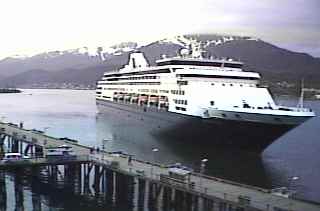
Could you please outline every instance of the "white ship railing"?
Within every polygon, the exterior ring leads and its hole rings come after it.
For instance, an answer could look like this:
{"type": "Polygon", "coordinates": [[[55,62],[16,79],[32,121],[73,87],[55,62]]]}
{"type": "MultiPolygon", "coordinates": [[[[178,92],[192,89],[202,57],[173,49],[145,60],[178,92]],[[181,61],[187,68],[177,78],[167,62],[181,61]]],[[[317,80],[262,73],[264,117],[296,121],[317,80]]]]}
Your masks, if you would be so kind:
{"type": "Polygon", "coordinates": [[[292,107],[282,106],[278,106],[277,110],[291,111],[298,112],[313,112],[312,109],[308,108],[292,107]]]}

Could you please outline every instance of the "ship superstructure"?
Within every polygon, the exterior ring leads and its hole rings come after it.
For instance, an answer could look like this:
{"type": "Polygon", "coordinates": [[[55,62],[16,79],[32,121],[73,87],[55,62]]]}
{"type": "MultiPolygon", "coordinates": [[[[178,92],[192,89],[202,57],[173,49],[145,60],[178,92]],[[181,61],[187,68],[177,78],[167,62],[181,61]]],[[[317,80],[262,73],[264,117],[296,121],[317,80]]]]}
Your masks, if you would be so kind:
{"type": "MultiPolygon", "coordinates": [[[[197,138],[196,133],[200,132],[203,138],[213,142],[226,143],[248,147],[258,145],[259,150],[262,150],[285,132],[302,123],[311,117],[315,116],[314,112],[306,108],[277,106],[266,87],[260,86],[260,75],[255,72],[242,71],[243,63],[229,59],[201,59],[201,52],[196,58],[190,57],[188,52],[184,53],[180,57],[170,58],[163,58],[156,61],[156,66],[150,66],[141,52],[130,53],[128,64],[118,71],[106,72],[101,80],[97,83],[96,98],[98,105],[105,104],[104,109],[109,106],[114,109],[118,106],[129,112],[135,111],[142,112],[141,115],[146,115],[147,110],[153,113],[159,113],[164,119],[170,112],[170,126],[175,126],[173,114],[177,116],[177,120],[186,127],[193,127],[185,129],[193,130],[193,138],[197,138]],[[259,135],[259,130],[265,130],[272,134],[259,135]],[[220,132],[214,130],[223,130],[228,131],[226,137],[220,132]],[[193,124],[187,125],[188,117],[192,120],[193,124]],[[195,127],[203,127],[204,131],[200,129],[195,127]],[[255,141],[254,145],[252,139],[260,139],[255,141]]],[[[178,129],[175,133],[179,133],[178,129]]]]}

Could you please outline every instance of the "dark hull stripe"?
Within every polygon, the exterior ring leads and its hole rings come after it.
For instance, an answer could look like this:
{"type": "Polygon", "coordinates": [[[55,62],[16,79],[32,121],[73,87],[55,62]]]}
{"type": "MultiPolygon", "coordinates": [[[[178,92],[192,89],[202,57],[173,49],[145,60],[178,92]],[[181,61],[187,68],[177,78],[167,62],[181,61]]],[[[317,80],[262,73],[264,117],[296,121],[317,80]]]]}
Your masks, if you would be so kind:
{"type": "Polygon", "coordinates": [[[164,139],[168,139],[178,141],[187,141],[195,144],[214,145],[224,146],[235,148],[246,149],[257,152],[261,152],[275,140],[294,127],[290,125],[276,125],[239,121],[233,121],[213,118],[207,119],[169,112],[152,107],[147,108],[133,104],[126,104],[101,100],[97,100],[98,111],[114,116],[114,119],[124,126],[134,124],[137,128],[141,127],[153,135],[164,139]],[[119,111],[126,114],[131,117],[124,120],[116,117],[119,111]]]}

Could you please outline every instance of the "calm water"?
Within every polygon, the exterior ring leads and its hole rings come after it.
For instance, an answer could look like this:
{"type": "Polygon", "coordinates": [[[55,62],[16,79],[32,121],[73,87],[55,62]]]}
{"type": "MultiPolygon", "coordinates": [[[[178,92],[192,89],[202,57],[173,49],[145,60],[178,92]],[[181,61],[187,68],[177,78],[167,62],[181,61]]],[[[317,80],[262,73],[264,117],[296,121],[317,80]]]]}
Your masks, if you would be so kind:
{"type": "MultiPolygon", "coordinates": [[[[320,128],[320,118],[316,117],[288,133],[266,149],[262,156],[253,155],[246,153],[227,150],[203,148],[196,143],[192,146],[165,140],[159,140],[152,136],[136,130],[134,125],[126,125],[126,130],[122,130],[122,126],[111,120],[105,115],[97,113],[93,91],[55,90],[26,90],[20,94],[0,94],[0,117],[6,121],[17,123],[23,121],[26,128],[36,128],[41,129],[49,127],[46,131],[49,135],[60,137],[67,137],[79,140],[82,144],[101,147],[103,138],[109,140],[104,144],[108,150],[121,150],[134,155],[138,158],[160,162],[169,163],[180,162],[198,170],[200,160],[205,157],[209,159],[206,171],[212,175],[266,188],[286,186],[297,191],[296,197],[320,202],[320,138],[319,134],[320,128]],[[299,176],[299,180],[289,182],[290,177],[299,176]],[[152,153],[154,147],[158,148],[160,152],[152,153]]],[[[109,204],[85,203],[76,196],[61,193],[57,194],[55,190],[36,184],[31,185],[27,178],[17,177],[13,174],[0,177],[0,187],[7,189],[7,209],[2,208],[0,203],[0,210],[12,210],[16,207],[15,200],[15,190],[18,188],[22,189],[22,193],[24,210],[32,210],[32,203],[38,200],[42,205],[42,210],[127,210],[120,207],[108,207],[109,204]]],[[[320,101],[310,101],[305,103],[320,115],[320,101]]],[[[295,100],[284,100],[288,104],[296,104],[295,100]]]]}

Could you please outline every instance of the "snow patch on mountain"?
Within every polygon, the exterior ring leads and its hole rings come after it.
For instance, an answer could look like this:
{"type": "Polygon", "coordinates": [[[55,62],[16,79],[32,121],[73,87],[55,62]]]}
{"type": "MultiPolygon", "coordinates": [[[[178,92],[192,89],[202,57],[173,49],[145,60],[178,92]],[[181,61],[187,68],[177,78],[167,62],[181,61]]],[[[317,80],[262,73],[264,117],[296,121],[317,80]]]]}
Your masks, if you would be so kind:
{"type": "Polygon", "coordinates": [[[135,43],[129,42],[125,43],[121,43],[116,45],[110,46],[103,46],[95,47],[97,46],[89,47],[84,47],[77,49],[77,53],[80,54],[84,54],[93,57],[98,57],[103,61],[107,59],[109,55],[121,55],[122,53],[129,52],[136,50],[139,46],[135,43]]]}
{"type": "Polygon", "coordinates": [[[209,38],[203,39],[203,35],[177,35],[179,36],[175,36],[167,38],[166,38],[160,41],[161,44],[167,43],[176,44],[186,48],[189,48],[191,44],[192,45],[196,44],[199,46],[200,44],[203,48],[207,47],[212,44],[216,46],[219,45],[236,40],[246,40],[259,41],[259,39],[252,37],[231,36],[220,35],[216,35],[212,36],[212,39],[207,39],[209,38]]]}
{"type": "Polygon", "coordinates": [[[22,55],[16,54],[14,55],[12,55],[4,59],[12,58],[10,59],[13,59],[24,60],[30,57],[26,55],[22,55]]]}
{"type": "Polygon", "coordinates": [[[25,59],[29,57],[26,55],[14,55],[10,57],[12,58],[21,59],[25,59]]]}
{"type": "MultiPolygon", "coordinates": [[[[124,53],[131,52],[138,49],[143,46],[135,42],[123,42],[118,44],[110,46],[86,46],[78,48],[73,49],[63,50],[50,51],[30,56],[28,55],[14,55],[6,58],[10,59],[23,60],[33,57],[36,57],[45,59],[49,59],[69,54],[78,55],[84,55],[89,57],[98,58],[102,61],[105,61],[109,56],[114,55],[121,55],[124,53]]],[[[212,45],[216,46],[219,45],[236,40],[246,40],[259,41],[259,39],[252,37],[231,36],[225,35],[198,35],[179,35],[171,37],[166,38],[157,42],[160,44],[171,44],[178,45],[184,48],[195,50],[204,49],[209,46],[212,45]],[[193,49],[196,47],[198,49],[193,49]]]]}
{"type": "Polygon", "coordinates": [[[259,41],[261,40],[253,37],[243,36],[220,35],[212,34],[194,34],[192,35],[181,35],[170,37],[167,38],[159,41],[160,44],[173,44],[178,45],[189,50],[190,51],[192,55],[191,56],[195,58],[199,58],[203,56],[203,54],[207,51],[208,47],[222,45],[226,43],[239,40],[244,40],[259,41]]]}

